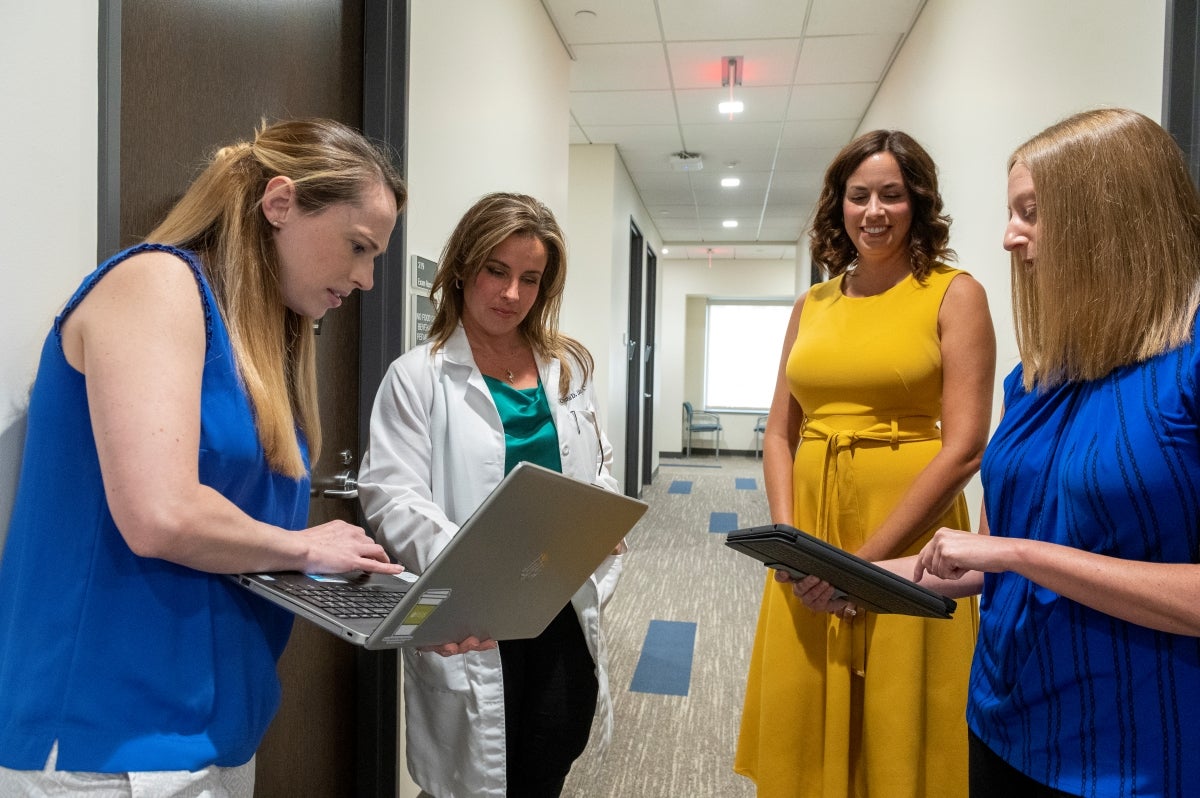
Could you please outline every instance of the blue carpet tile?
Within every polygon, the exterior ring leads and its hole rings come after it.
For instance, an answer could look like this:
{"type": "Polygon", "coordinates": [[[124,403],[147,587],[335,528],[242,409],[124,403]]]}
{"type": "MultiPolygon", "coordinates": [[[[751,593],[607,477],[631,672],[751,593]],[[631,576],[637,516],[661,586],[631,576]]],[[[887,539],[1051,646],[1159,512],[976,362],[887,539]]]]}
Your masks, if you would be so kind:
{"type": "Polygon", "coordinates": [[[668,492],[670,494],[691,494],[692,482],[685,480],[673,480],[670,485],[668,492]]]}
{"type": "Polygon", "coordinates": [[[646,635],[638,662],[630,686],[630,691],[668,695],[687,696],[689,691],[696,631],[696,623],[690,622],[651,620],[646,635]]]}
{"type": "Polygon", "coordinates": [[[735,485],[738,490],[758,490],[757,480],[752,477],[739,477],[735,479],[735,485]]]}
{"type": "Polygon", "coordinates": [[[726,533],[738,529],[738,517],[736,512],[714,512],[710,513],[709,533],[726,533]]]}

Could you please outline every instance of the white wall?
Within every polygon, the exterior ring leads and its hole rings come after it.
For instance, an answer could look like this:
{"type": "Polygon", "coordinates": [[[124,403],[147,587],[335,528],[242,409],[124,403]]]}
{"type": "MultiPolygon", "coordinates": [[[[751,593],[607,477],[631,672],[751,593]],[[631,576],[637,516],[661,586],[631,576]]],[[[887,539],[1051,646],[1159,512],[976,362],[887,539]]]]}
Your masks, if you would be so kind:
{"type": "MultiPolygon", "coordinates": [[[[1008,255],[1001,248],[1006,202],[1006,161],[1016,147],[1048,125],[1075,112],[1096,106],[1125,106],[1159,121],[1161,114],[1165,24],[1164,0],[1096,0],[1048,3],[1043,0],[1010,0],[1004,3],[929,0],[864,119],[859,132],[880,128],[901,128],[917,138],[938,164],[943,197],[954,220],[950,242],[959,254],[959,265],[972,272],[987,290],[998,339],[998,360],[994,419],[999,415],[1001,381],[1018,360],[1011,315],[1008,255]]],[[[975,519],[981,494],[976,480],[968,494],[975,519]]]]}
{"type": "Polygon", "coordinates": [[[0,547],[6,535],[23,441],[28,394],[43,341],[56,314],[80,279],[95,266],[97,205],[97,61],[98,15],[95,7],[79,3],[81,11],[65,13],[58,4],[4,1],[0,6],[0,122],[6,153],[0,164],[0,296],[7,298],[0,319],[0,456],[0,547]]]}
{"type": "Polygon", "coordinates": [[[409,199],[405,220],[408,252],[437,261],[446,239],[463,213],[484,193],[503,190],[531,194],[546,203],[565,226],[567,209],[569,58],[538,0],[490,0],[484,4],[467,0],[411,0],[407,168],[409,199]]]}
{"type": "MultiPolygon", "coordinates": [[[[566,225],[570,259],[569,276],[562,308],[561,329],[586,344],[596,360],[596,375],[601,415],[614,449],[614,476],[623,484],[624,474],[626,411],[626,341],[628,322],[630,221],[634,222],[645,238],[644,244],[658,253],[662,242],[614,145],[574,145],[570,146],[569,215],[566,225]]],[[[655,400],[654,417],[660,417],[663,404],[660,394],[655,400]]],[[[662,263],[660,259],[657,295],[661,301],[662,263]]],[[[657,451],[661,449],[656,440],[653,466],[657,467],[657,451]]],[[[660,368],[662,358],[656,358],[656,371],[660,368]]]]}
{"type": "MultiPolygon", "coordinates": [[[[704,302],[707,297],[761,299],[795,299],[797,264],[792,260],[714,260],[710,267],[707,261],[670,259],[661,259],[658,264],[662,273],[660,327],[658,339],[661,376],[659,395],[661,410],[656,412],[655,437],[657,449],[668,452],[682,450],[682,402],[687,400],[700,408],[704,363],[704,302]],[[699,305],[699,312],[688,313],[688,303],[699,305]]],[[[751,450],[754,442],[753,427],[757,414],[734,414],[722,413],[722,448],[751,450]]],[[[781,351],[782,339],[777,341],[747,341],[746,345],[781,351]]],[[[710,446],[709,436],[693,442],[706,448],[710,446]]]]}

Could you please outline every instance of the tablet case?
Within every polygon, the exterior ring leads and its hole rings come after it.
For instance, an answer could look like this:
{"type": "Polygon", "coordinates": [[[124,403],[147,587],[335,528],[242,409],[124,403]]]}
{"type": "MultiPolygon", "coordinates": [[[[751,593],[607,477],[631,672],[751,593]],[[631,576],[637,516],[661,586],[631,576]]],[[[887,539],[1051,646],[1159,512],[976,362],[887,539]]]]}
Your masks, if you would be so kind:
{"type": "Polygon", "coordinates": [[[949,619],[956,608],[956,602],[795,528],[782,524],[774,524],[733,531],[727,534],[726,545],[761,561],[769,567],[786,571],[798,578],[811,574],[828,582],[856,605],[878,613],[889,613],[949,619]]]}

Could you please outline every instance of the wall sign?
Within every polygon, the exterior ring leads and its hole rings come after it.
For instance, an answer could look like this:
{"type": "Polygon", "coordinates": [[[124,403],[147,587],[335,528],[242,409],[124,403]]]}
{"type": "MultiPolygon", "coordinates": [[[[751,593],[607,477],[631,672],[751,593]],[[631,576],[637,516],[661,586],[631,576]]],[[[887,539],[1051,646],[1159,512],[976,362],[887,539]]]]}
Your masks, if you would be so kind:
{"type": "Polygon", "coordinates": [[[422,257],[418,255],[412,255],[412,288],[416,290],[430,291],[432,289],[434,277],[438,266],[437,262],[422,257]]]}

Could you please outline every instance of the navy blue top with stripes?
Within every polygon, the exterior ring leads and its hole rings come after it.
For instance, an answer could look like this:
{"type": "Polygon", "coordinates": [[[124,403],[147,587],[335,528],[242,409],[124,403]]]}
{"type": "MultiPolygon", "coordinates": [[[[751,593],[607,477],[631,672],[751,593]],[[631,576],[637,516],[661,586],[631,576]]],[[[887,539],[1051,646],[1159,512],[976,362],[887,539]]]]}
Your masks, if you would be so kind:
{"type": "MultiPolygon", "coordinates": [[[[985,575],[979,640],[972,669],[968,721],[973,732],[1006,761],[1038,782],[1081,796],[1200,796],[1200,640],[1127,623],[1064,598],[1013,573],[985,575]]],[[[981,472],[991,534],[1047,541],[1125,559],[1170,563],[1197,563],[1200,544],[1200,349],[1194,341],[1142,364],[1123,367],[1096,381],[1063,385],[1045,392],[1025,392],[1019,365],[1004,382],[1005,414],[986,450],[981,472]]]]}

